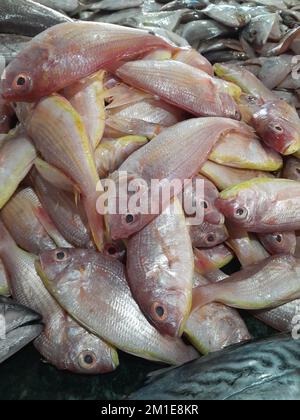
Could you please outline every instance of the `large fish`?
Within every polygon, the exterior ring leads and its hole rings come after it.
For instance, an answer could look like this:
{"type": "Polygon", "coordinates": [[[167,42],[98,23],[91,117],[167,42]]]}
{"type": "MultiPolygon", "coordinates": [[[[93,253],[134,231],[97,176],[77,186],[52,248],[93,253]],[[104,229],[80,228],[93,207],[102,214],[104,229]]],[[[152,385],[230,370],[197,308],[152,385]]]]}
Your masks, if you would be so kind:
{"type": "Polygon", "coordinates": [[[0,9],[0,32],[29,36],[34,36],[53,26],[65,22],[70,22],[73,20],[64,14],[30,0],[1,0],[0,9]]]}
{"type": "Polygon", "coordinates": [[[176,200],[160,215],[140,232],[129,239],[127,247],[127,278],[133,295],[145,315],[154,326],[163,334],[174,336],[181,336],[191,309],[194,267],[194,258],[188,229],[185,222],[185,218],[180,202],[176,200]]]}
{"type": "Polygon", "coordinates": [[[98,196],[99,177],[96,168],[94,156],[82,119],[69,102],[61,96],[57,95],[53,95],[49,97],[42,99],[28,114],[22,121],[38,150],[46,160],[67,175],[74,184],[76,189],[81,193],[82,199],[94,240],[98,248],[102,250],[104,238],[103,218],[96,210],[96,203],[98,196]]]}
{"type": "Polygon", "coordinates": [[[6,229],[0,221],[0,254],[10,277],[10,286],[13,296],[18,302],[31,308],[42,315],[45,326],[44,331],[34,343],[36,348],[46,360],[61,370],[68,370],[77,373],[96,374],[114,371],[118,364],[118,356],[115,350],[95,336],[89,333],[66,314],[55,301],[48,292],[36,272],[35,265],[36,257],[18,248],[6,229]]]}
{"type": "Polygon", "coordinates": [[[240,120],[240,113],[233,97],[239,98],[240,94],[239,88],[231,83],[227,84],[223,84],[219,79],[213,78],[207,73],[181,62],[173,60],[158,61],[142,60],[126,63],[116,70],[116,75],[129,84],[135,87],[146,91],[197,116],[204,116],[227,117],[240,120]]]}
{"type": "Polygon", "coordinates": [[[146,31],[139,30],[101,23],[87,22],[76,22],[57,25],[34,38],[29,44],[7,68],[2,79],[2,94],[4,98],[13,101],[36,101],[43,97],[60,90],[88,76],[105,67],[113,61],[129,58],[156,48],[168,48],[176,50],[161,38],[157,37],[146,31]],[[75,60],[76,66],[72,66],[75,60]]]}
{"type": "Polygon", "coordinates": [[[5,205],[17,189],[19,185],[24,179],[33,165],[36,155],[36,151],[27,135],[22,131],[17,130],[16,132],[11,134],[6,137],[0,151],[0,183],[1,187],[0,192],[0,209],[5,205]]]}
{"type": "Polygon", "coordinates": [[[264,340],[241,345],[205,357],[181,367],[154,372],[145,386],[131,395],[128,399],[137,400],[213,400],[300,400],[299,352],[300,346],[299,341],[293,340],[290,335],[282,335],[264,340]]]}
{"type": "Polygon", "coordinates": [[[124,266],[116,260],[93,251],[76,249],[77,250],[58,250],[41,255],[39,264],[37,264],[38,271],[48,289],[58,300],[69,313],[90,331],[128,353],[151,360],[163,362],[170,364],[179,364],[197,357],[197,352],[183,343],[180,339],[160,335],[156,329],[150,325],[140,310],[133,298],[126,280],[124,266]]]}
{"type": "Polygon", "coordinates": [[[281,255],[271,257],[258,263],[246,268],[241,271],[234,274],[221,282],[202,287],[198,287],[193,290],[193,306],[195,309],[206,305],[212,302],[216,302],[223,303],[229,306],[242,309],[255,310],[274,308],[300,298],[300,260],[290,255],[281,255]]]}
{"type": "Polygon", "coordinates": [[[1,331],[5,333],[4,337],[0,336],[0,364],[12,356],[32,341],[42,332],[41,317],[35,312],[10,300],[2,300],[0,296],[0,317],[1,331]]]}
{"type": "Polygon", "coordinates": [[[216,200],[216,206],[225,216],[230,222],[251,232],[268,233],[297,231],[300,227],[300,184],[296,181],[284,179],[261,178],[257,178],[237,185],[231,188],[225,190],[220,194],[220,198],[216,200]]]}
{"type": "MultiPolygon", "coordinates": [[[[199,118],[185,121],[165,130],[149,143],[130,156],[112,176],[110,180],[115,180],[117,186],[125,187],[126,192],[130,181],[135,180],[135,189],[141,185],[144,190],[146,181],[147,185],[145,195],[151,193],[151,179],[173,181],[178,179],[182,182],[195,176],[207,158],[212,148],[221,137],[230,132],[237,132],[241,133],[248,132],[248,127],[237,121],[221,118],[199,118]],[[182,139],[184,137],[185,153],[182,153],[182,139]]],[[[119,208],[121,214],[111,214],[106,216],[106,221],[113,239],[124,239],[139,231],[158,215],[161,211],[151,214],[147,211],[142,215],[140,211],[130,212],[128,196],[124,197],[124,187],[116,193],[111,191],[110,198],[113,202],[127,204],[125,213],[119,208]]],[[[155,206],[164,209],[169,203],[154,202],[155,206]]],[[[183,188],[183,183],[177,191],[173,191],[174,195],[179,194],[183,188]]],[[[143,189],[139,192],[143,194],[143,189]]]]}

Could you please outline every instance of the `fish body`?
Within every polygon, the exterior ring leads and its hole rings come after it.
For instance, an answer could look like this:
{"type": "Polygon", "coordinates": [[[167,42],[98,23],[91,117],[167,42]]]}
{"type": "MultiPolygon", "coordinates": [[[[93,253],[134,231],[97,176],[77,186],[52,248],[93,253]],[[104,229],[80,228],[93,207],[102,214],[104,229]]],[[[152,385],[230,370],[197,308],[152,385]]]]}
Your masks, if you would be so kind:
{"type": "Polygon", "coordinates": [[[2,296],[6,297],[10,296],[10,293],[8,281],[8,276],[5,268],[3,263],[1,259],[0,260],[0,296],[2,296]]]}
{"type": "Polygon", "coordinates": [[[299,400],[300,396],[299,355],[299,342],[292,339],[290,335],[282,335],[277,337],[271,337],[266,340],[256,341],[227,349],[210,355],[188,364],[174,369],[163,370],[153,374],[146,385],[131,395],[128,399],[139,400],[209,400],[213,401],[218,400],[299,400]]]}
{"type": "Polygon", "coordinates": [[[140,232],[129,239],[127,249],[127,272],[129,285],[133,295],[146,317],[161,333],[173,336],[181,336],[191,309],[191,304],[193,281],[194,263],[193,252],[184,214],[180,203],[176,200],[167,209],[140,232]]]}
{"type": "Polygon", "coordinates": [[[0,297],[0,312],[1,322],[4,321],[5,332],[5,336],[0,338],[0,363],[2,363],[20,350],[32,341],[42,332],[41,317],[35,312],[10,300],[2,300],[0,297]]]}
{"type": "Polygon", "coordinates": [[[117,26],[103,23],[87,22],[74,22],[58,25],[47,30],[33,39],[29,44],[6,69],[2,82],[2,96],[11,101],[35,102],[43,97],[59,91],[107,66],[110,62],[132,57],[136,54],[163,47],[173,49],[166,41],[145,31],[117,26]],[[75,60],[76,66],[72,67],[75,60]]]}
{"type": "Polygon", "coordinates": [[[290,255],[274,256],[248,267],[237,273],[236,273],[219,283],[194,289],[193,294],[193,307],[196,308],[212,302],[217,302],[225,304],[229,306],[242,309],[255,310],[274,308],[294,300],[300,298],[300,283],[299,279],[300,261],[290,255]]]}
{"type": "Polygon", "coordinates": [[[224,191],[220,194],[220,198],[216,200],[216,206],[225,216],[231,223],[250,232],[266,233],[283,232],[289,232],[298,230],[300,219],[298,216],[299,210],[299,204],[300,184],[294,180],[265,178],[257,178],[237,185],[224,191]]]}
{"type": "MultiPolygon", "coordinates": [[[[149,143],[129,157],[121,166],[118,171],[111,175],[110,179],[123,186],[115,196],[115,192],[111,192],[110,197],[113,202],[122,203],[126,199],[128,209],[119,209],[120,214],[106,215],[106,222],[113,239],[124,239],[139,231],[160,213],[160,206],[164,209],[169,203],[154,203],[159,212],[150,215],[147,208],[144,215],[139,211],[135,211],[132,218],[126,218],[126,215],[130,214],[128,197],[123,197],[124,185],[126,190],[129,181],[136,180],[139,184],[143,184],[142,194],[151,194],[151,179],[171,181],[178,180],[185,181],[196,175],[208,156],[214,144],[224,135],[230,132],[243,132],[247,130],[244,124],[230,119],[202,118],[185,121],[165,130],[149,143]],[[181,138],[185,138],[185,154],[182,154],[182,147],[181,138]],[[147,187],[145,192],[145,182],[147,187]]],[[[183,184],[177,187],[178,191],[174,191],[175,196],[183,190],[183,184]]]]}
{"type": "Polygon", "coordinates": [[[77,250],[61,250],[54,252],[46,253],[41,256],[38,271],[47,287],[70,314],[89,330],[128,353],[151,360],[164,362],[170,364],[177,364],[197,357],[197,353],[191,348],[185,346],[181,340],[170,337],[160,335],[156,329],[150,325],[140,310],[133,298],[126,280],[124,266],[116,260],[92,251],[76,249],[77,250]],[[58,252],[65,257],[58,262],[56,256],[58,252]]]}

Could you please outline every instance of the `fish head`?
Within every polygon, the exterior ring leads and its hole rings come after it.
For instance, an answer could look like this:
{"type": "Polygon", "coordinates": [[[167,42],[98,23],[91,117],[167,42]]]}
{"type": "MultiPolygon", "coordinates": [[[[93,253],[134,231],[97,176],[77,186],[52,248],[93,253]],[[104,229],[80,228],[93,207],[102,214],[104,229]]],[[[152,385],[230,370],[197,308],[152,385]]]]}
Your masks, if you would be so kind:
{"type": "Polygon", "coordinates": [[[53,92],[51,84],[53,84],[53,72],[51,71],[50,60],[49,62],[51,48],[36,41],[23,51],[8,65],[3,74],[1,80],[1,87],[2,97],[9,102],[33,102],[39,99],[47,93],[53,92]],[[31,63],[35,63],[34,67],[31,63]]]}
{"type": "Polygon", "coordinates": [[[294,232],[275,232],[275,233],[264,235],[262,242],[265,247],[272,255],[281,254],[294,254],[296,249],[297,241],[296,236],[294,232]]]}
{"type": "Polygon", "coordinates": [[[204,213],[204,221],[210,224],[216,225],[220,225],[224,224],[224,215],[219,211],[215,205],[215,202],[219,196],[219,192],[213,183],[205,179],[204,186],[204,199],[203,203],[204,213]]]}
{"type": "Polygon", "coordinates": [[[255,190],[251,188],[251,181],[249,181],[249,187],[247,182],[245,183],[239,184],[236,186],[223,191],[220,196],[216,201],[216,206],[223,214],[227,220],[237,226],[246,228],[252,226],[256,219],[258,208],[258,201],[256,195],[255,190]]]}
{"type": "Polygon", "coordinates": [[[289,155],[297,152],[300,148],[300,121],[293,108],[283,101],[276,101],[278,102],[264,104],[253,116],[253,123],[257,132],[262,138],[266,144],[282,154],[289,155]]]}
{"type": "Polygon", "coordinates": [[[108,236],[113,240],[126,239],[138,232],[154,218],[149,214],[148,209],[144,212],[141,211],[140,206],[141,203],[148,203],[148,185],[141,179],[134,175],[129,175],[125,173],[116,172],[110,176],[108,191],[109,210],[105,217],[106,228],[108,236]]]}
{"type": "Polygon", "coordinates": [[[68,316],[65,322],[65,333],[67,338],[66,343],[68,343],[68,348],[64,356],[64,363],[68,370],[80,374],[94,375],[114,371],[119,364],[118,355],[114,348],[103,343],[98,337],[90,333],[75,322],[68,316]]]}

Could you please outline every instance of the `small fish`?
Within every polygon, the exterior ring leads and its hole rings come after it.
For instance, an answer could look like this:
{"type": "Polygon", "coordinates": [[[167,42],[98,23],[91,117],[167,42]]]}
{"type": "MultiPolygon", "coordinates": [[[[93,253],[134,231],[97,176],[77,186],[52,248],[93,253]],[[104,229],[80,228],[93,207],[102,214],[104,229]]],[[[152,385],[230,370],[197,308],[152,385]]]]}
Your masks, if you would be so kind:
{"type": "Polygon", "coordinates": [[[0,339],[0,364],[12,356],[36,338],[42,332],[41,317],[35,312],[10,300],[2,300],[0,296],[0,314],[2,321],[4,318],[5,326],[5,337],[0,339]]]}
{"type": "Polygon", "coordinates": [[[215,39],[213,38],[228,36],[235,31],[230,28],[225,26],[220,23],[213,20],[197,20],[186,24],[183,28],[181,32],[181,36],[186,39],[193,48],[198,49],[200,42],[204,40],[215,39]]]}
{"type": "Polygon", "coordinates": [[[118,169],[121,165],[129,156],[140,148],[147,144],[147,138],[139,136],[128,136],[117,139],[107,139],[102,141],[98,147],[95,152],[95,158],[97,170],[100,178],[104,178],[118,169]]]}
{"type": "Polygon", "coordinates": [[[76,190],[82,194],[82,200],[96,246],[101,250],[103,246],[104,234],[103,218],[96,210],[96,202],[98,198],[98,194],[97,189],[100,181],[98,176],[93,153],[84,125],[80,116],[66,99],[58,95],[53,95],[49,97],[42,99],[28,115],[24,118],[23,123],[37,148],[43,157],[52,165],[56,167],[67,175],[73,183],[76,190]]]}
{"type": "MultiPolygon", "coordinates": [[[[185,329],[185,334],[190,342],[197,348],[199,352],[205,355],[225,348],[231,345],[250,340],[251,338],[250,334],[243,320],[237,311],[224,305],[216,303],[212,303],[195,311],[193,311],[187,321],[185,329]]],[[[210,283],[205,278],[196,273],[195,274],[195,286],[204,286],[210,283]]]]}
{"type": "Polygon", "coordinates": [[[225,63],[228,62],[244,61],[249,60],[249,56],[246,52],[242,51],[243,52],[231,50],[221,50],[219,51],[215,51],[207,53],[204,54],[208,61],[209,61],[213,64],[221,62],[225,63]]]}
{"type": "Polygon", "coordinates": [[[299,355],[299,341],[295,340],[289,335],[281,335],[277,337],[272,337],[265,340],[255,341],[237,346],[215,353],[183,366],[173,369],[167,369],[152,373],[146,385],[131,395],[128,399],[137,400],[206,400],[238,400],[242,401],[249,400],[299,400],[300,396],[299,355]]]}
{"type": "Polygon", "coordinates": [[[296,259],[290,255],[279,255],[270,257],[258,263],[248,267],[232,275],[221,282],[202,287],[195,288],[193,291],[193,309],[207,305],[212,302],[219,302],[235,308],[254,310],[273,308],[277,307],[294,300],[300,298],[300,282],[299,278],[300,268],[300,260],[296,259]]]}
{"type": "Polygon", "coordinates": [[[183,343],[180,339],[160,335],[156,329],[150,325],[140,310],[133,298],[126,280],[124,266],[116,260],[93,251],[76,249],[72,250],[58,250],[41,255],[39,264],[37,264],[38,271],[46,286],[69,313],[91,331],[124,351],[149,360],[164,362],[170,364],[177,364],[197,358],[197,352],[183,343]],[[57,259],[58,254],[61,258],[57,259]]]}
{"type": "Polygon", "coordinates": [[[0,51],[1,57],[4,57],[6,65],[10,63],[27,45],[31,39],[32,38],[19,35],[11,34],[0,34],[0,51]]]}
{"type": "Polygon", "coordinates": [[[258,47],[261,47],[265,45],[270,37],[272,30],[277,22],[281,20],[276,13],[269,13],[267,14],[263,14],[256,17],[252,18],[249,24],[243,31],[243,35],[247,41],[251,44],[253,44],[258,47]]]}
{"type": "Polygon", "coordinates": [[[193,282],[194,263],[192,246],[180,201],[176,200],[160,215],[140,232],[129,239],[127,246],[127,278],[133,295],[146,317],[161,333],[176,337],[182,335],[185,323],[190,313],[193,282]]]}
{"type": "Polygon", "coordinates": [[[237,184],[257,178],[264,178],[268,177],[273,178],[273,175],[269,174],[268,172],[251,170],[245,170],[233,168],[217,164],[208,160],[200,169],[200,173],[212,181],[220,191],[233,187],[237,184]]]}
{"type": "MultiPolygon", "coordinates": [[[[116,182],[117,192],[110,192],[110,198],[118,203],[124,202],[129,204],[128,196],[124,197],[124,193],[128,188],[128,182],[135,180],[143,184],[143,191],[146,183],[150,187],[151,179],[163,180],[167,178],[170,182],[178,179],[183,182],[196,175],[207,158],[213,146],[221,137],[228,133],[237,131],[243,133],[246,129],[243,123],[225,118],[199,118],[185,121],[165,130],[149,143],[130,156],[110,178],[116,182]],[[185,140],[185,153],[182,155],[182,136],[185,140]],[[123,172],[129,177],[120,176],[123,172]]],[[[156,214],[132,214],[128,207],[125,214],[106,215],[106,224],[110,232],[112,239],[124,239],[139,231],[155,218],[156,214]]],[[[164,210],[170,203],[157,203],[164,210]]],[[[174,195],[179,194],[183,188],[182,184],[180,190],[174,191],[174,195]]],[[[149,187],[145,193],[151,194],[149,187]]]]}
{"type": "Polygon", "coordinates": [[[142,54],[157,48],[175,49],[161,38],[157,37],[146,31],[122,27],[109,24],[89,22],[72,22],[54,26],[33,39],[29,44],[8,66],[2,79],[2,96],[9,101],[34,102],[46,96],[59,91],[107,66],[112,61],[128,59],[137,53],[142,54]],[[70,71],[73,61],[82,63],[74,71],[70,71]]]}
{"type": "Polygon", "coordinates": [[[282,254],[295,254],[296,248],[296,236],[295,232],[276,232],[271,234],[267,233],[268,234],[258,234],[259,239],[265,248],[271,255],[282,254]]]}
{"type": "Polygon", "coordinates": [[[0,210],[8,202],[28,173],[33,165],[36,155],[36,151],[29,138],[23,131],[18,130],[13,132],[6,137],[0,151],[0,183],[1,187],[0,192],[0,210]]]}
{"type": "Polygon", "coordinates": [[[201,11],[210,18],[221,23],[226,26],[234,28],[241,28],[247,25],[251,21],[251,16],[247,13],[241,8],[235,5],[227,4],[211,4],[201,11]]]}
{"type": "Polygon", "coordinates": [[[9,285],[8,283],[9,281],[7,273],[3,263],[1,259],[0,260],[0,296],[9,297],[10,295],[9,285]]]}
{"type": "Polygon", "coordinates": [[[234,118],[240,120],[240,115],[237,105],[232,97],[239,98],[240,94],[239,88],[232,84],[222,84],[218,79],[214,79],[206,73],[200,70],[183,63],[175,61],[136,61],[127,63],[120,67],[116,72],[117,76],[127,83],[137,88],[141,89],[158,96],[162,99],[191,113],[196,116],[214,116],[234,118]]]}
{"type": "Polygon", "coordinates": [[[63,22],[70,22],[73,20],[64,14],[30,0],[18,0],[18,3],[14,0],[2,0],[0,6],[0,33],[8,33],[32,37],[42,32],[48,28],[63,22]]]}
{"type": "Polygon", "coordinates": [[[192,243],[193,246],[199,248],[211,248],[223,243],[228,239],[228,233],[226,228],[224,224],[217,225],[204,222],[200,225],[190,226],[189,230],[192,243]]]}
{"type": "Polygon", "coordinates": [[[50,295],[36,272],[35,265],[36,257],[20,249],[15,243],[1,221],[0,223],[0,254],[9,275],[12,295],[18,302],[29,307],[42,315],[45,327],[41,335],[35,340],[34,345],[44,359],[59,369],[84,374],[95,374],[111,372],[115,370],[118,365],[118,356],[116,350],[93,335],[89,333],[66,314],[50,295]]]}
{"type": "Polygon", "coordinates": [[[250,232],[267,233],[273,233],[277,231],[287,232],[300,230],[300,215],[299,211],[300,201],[300,184],[294,180],[280,179],[258,178],[237,185],[224,191],[220,194],[220,198],[216,200],[216,206],[225,216],[229,221],[240,227],[245,229],[250,232]]]}
{"type": "Polygon", "coordinates": [[[294,157],[289,157],[285,162],[284,167],[282,173],[282,177],[300,182],[300,160],[294,157]]]}

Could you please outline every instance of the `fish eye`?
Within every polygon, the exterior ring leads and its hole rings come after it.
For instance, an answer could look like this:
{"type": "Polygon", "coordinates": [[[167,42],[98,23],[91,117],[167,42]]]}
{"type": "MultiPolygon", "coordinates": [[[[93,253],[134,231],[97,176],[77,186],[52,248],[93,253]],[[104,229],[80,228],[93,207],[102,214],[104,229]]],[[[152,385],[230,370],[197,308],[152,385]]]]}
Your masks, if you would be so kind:
{"type": "Polygon", "coordinates": [[[67,255],[64,251],[60,251],[56,253],[56,260],[58,261],[62,261],[66,259],[67,255]]]}
{"type": "Polygon", "coordinates": [[[282,126],[278,123],[272,124],[271,122],[270,127],[273,131],[274,131],[278,133],[283,133],[283,131],[284,131],[282,126]]]}
{"type": "Polygon", "coordinates": [[[242,117],[240,112],[238,111],[236,111],[235,114],[235,119],[237,120],[241,120],[242,117]]]}
{"type": "Polygon", "coordinates": [[[79,356],[79,365],[84,369],[90,369],[94,367],[96,365],[97,361],[96,355],[92,352],[90,351],[84,351],[86,352],[82,352],[79,356]]]}
{"type": "Polygon", "coordinates": [[[209,234],[207,237],[207,242],[212,243],[215,241],[215,235],[213,234],[209,234]]]}
{"type": "Polygon", "coordinates": [[[14,90],[21,92],[27,92],[31,90],[32,86],[32,80],[30,76],[24,73],[25,74],[21,74],[17,75],[13,82],[12,86],[14,90]]]}
{"type": "Polygon", "coordinates": [[[246,218],[248,214],[248,213],[247,209],[246,209],[242,207],[241,207],[239,208],[235,211],[235,213],[236,217],[242,219],[246,218]]]}
{"type": "Polygon", "coordinates": [[[163,304],[155,302],[152,306],[152,311],[151,309],[152,314],[152,318],[157,321],[163,321],[165,320],[167,316],[167,312],[166,309],[163,304]]]}
{"type": "Polygon", "coordinates": [[[136,224],[138,220],[138,215],[128,214],[126,214],[123,218],[123,222],[124,224],[129,226],[132,225],[136,224]]]}
{"type": "Polygon", "coordinates": [[[113,246],[109,246],[107,250],[108,254],[111,255],[115,255],[117,252],[116,248],[113,246]]]}
{"type": "Polygon", "coordinates": [[[283,236],[281,234],[277,234],[276,236],[275,234],[275,240],[279,243],[281,243],[283,240],[283,236]]]}
{"type": "Polygon", "coordinates": [[[205,200],[204,200],[200,202],[201,205],[206,211],[209,207],[209,205],[207,201],[205,200]]]}

